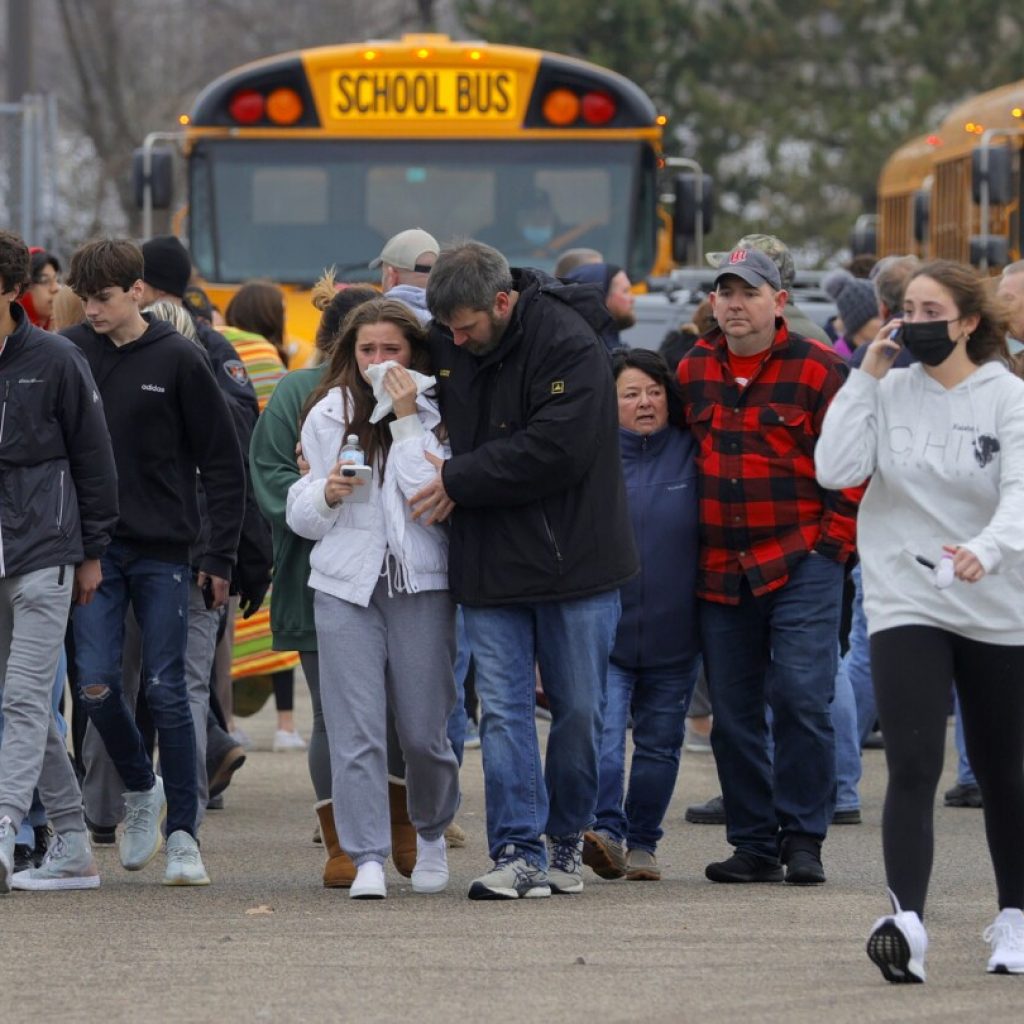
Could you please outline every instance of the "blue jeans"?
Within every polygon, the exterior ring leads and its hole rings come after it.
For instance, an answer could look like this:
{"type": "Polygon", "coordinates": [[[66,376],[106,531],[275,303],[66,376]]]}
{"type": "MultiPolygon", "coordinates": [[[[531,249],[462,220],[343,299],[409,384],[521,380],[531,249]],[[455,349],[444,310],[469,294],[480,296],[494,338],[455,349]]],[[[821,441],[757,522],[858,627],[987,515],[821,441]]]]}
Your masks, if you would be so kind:
{"type": "Polygon", "coordinates": [[[168,804],[167,835],[179,830],[194,835],[197,811],[196,743],[187,695],[184,663],[187,638],[191,567],[140,556],[122,542],[113,541],[102,558],[103,581],[91,604],[75,607],[73,618],[79,691],[84,705],[128,791],[143,792],[155,785],[154,772],[143,740],[122,693],[121,666],[125,616],[130,601],[143,638],[143,686],[159,740],[160,762],[168,804]],[[93,687],[106,687],[106,692],[96,696],[86,692],[93,687]]]}
{"type": "Polygon", "coordinates": [[[468,720],[465,704],[465,685],[471,658],[471,652],[466,632],[464,616],[462,606],[456,606],[455,631],[456,653],[453,667],[456,689],[456,702],[447,723],[447,734],[460,766],[463,762],[464,749],[468,720]]]}
{"type": "Polygon", "coordinates": [[[858,564],[851,572],[851,578],[854,585],[854,599],[848,649],[843,662],[853,693],[856,706],[858,734],[861,746],[872,730],[877,719],[877,711],[871,673],[870,652],[866,618],[863,605],[862,567],[858,564]]]}
{"type": "Polygon", "coordinates": [[[858,731],[857,706],[854,692],[847,669],[845,659],[839,659],[835,683],[835,694],[831,707],[831,713],[835,735],[837,795],[836,800],[836,810],[843,811],[860,809],[859,784],[862,772],[861,743],[858,731]]]}
{"type": "Polygon", "coordinates": [[[966,786],[974,786],[978,784],[967,754],[960,702],[954,687],[955,743],[958,757],[957,764],[957,783],[966,786]]]}
{"type": "Polygon", "coordinates": [[[813,553],[799,562],[784,587],[758,598],[744,585],[738,606],[701,601],[701,626],[705,661],[715,721],[711,739],[726,808],[728,841],[739,850],[772,860],[778,856],[781,839],[796,835],[823,841],[836,804],[836,754],[830,705],[834,695],[843,576],[840,564],[813,553]],[[766,705],[771,707],[774,738],[774,762],[770,752],[766,705]]]}
{"type": "Polygon", "coordinates": [[[492,859],[511,843],[522,856],[541,868],[547,867],[547,853],[541,836],[570,837],[593,827],[598,787],[598,755],[608,665],[620,613],[618,590],[582,599],[496,607],[464,607],[465,624],[476,666],[476,684],[481,707],[480,731],[484,773],[488,842],[492,859]],[[539,665],[552,716],[545,767],[542,771],[535,719],[535,660],[539,665]]]}
{"type": "Polygon", "coordinates": [[[626,842],[630,849],[642,849],[653,853],[663,834],[661,825],[670,803],[677,778],[687,710],[699,670],[700,659],[693,659],[683,667],[670,669],[625,669],[613,663],[608,668],[607,696],[600,753],[596,828],[626,842]],[[633,753],[628,788],[624,794],[626,735],[631,709],[633,721],[633,753]]]}

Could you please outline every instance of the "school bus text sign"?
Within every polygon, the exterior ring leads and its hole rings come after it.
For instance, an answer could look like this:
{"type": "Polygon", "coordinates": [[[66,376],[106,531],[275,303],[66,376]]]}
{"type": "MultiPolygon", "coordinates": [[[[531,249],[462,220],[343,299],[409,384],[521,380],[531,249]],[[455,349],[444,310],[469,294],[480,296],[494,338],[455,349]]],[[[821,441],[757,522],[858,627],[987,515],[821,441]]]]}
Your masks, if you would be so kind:
{"type": "Polygon", "coordinates": [[[385,118],[507,120],[515,118],[517,109],[516,75],[508,70],[485,69],[404,69],[378,68],[336,71],[331,75],[330,114],[336,120],[381,119],[385,118]]]}

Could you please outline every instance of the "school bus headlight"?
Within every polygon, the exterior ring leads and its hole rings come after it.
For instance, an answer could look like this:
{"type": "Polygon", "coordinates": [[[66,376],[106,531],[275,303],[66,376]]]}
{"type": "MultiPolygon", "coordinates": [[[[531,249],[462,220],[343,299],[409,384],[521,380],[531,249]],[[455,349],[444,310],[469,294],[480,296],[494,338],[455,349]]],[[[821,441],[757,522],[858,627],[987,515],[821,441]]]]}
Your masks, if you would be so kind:
{"type": "Polygon", "coordinates": [[[658,115],[656,119],[656,124],[662,127],[667,126],[668,119],[666,115],[658,115]]]}
{"type": "Polygon", "coordinates": [[[302,100],[296,91],[290,88],[282,87],[271,92],[266,102],[266,112],[269,119],[276,124],[287,125],[294,124],[303,115],[303,105],[302,100]]]}
{"type": "Polygon", "coordinates": [[[542,110],[545,120],[552,125],[561,126],[572,124],[578,119],[580,112],[580,101],[577,95],[569,89],[563,88],[557,88],[548,93],[543,101],[542,110]]]}
{"type": "Polygon", "coordinates": [[[265,112],[265,100],[263,95],[254,89],[241,89],[232,96],[228,104],[228,111],[233,120],[240,124],[254,124],[262,120],[265,112]]]}
{"type": "Polygon", "coordinates": [[[582,102],[582,110],[583,118],[589,125],[604,125],[613,119],[617,110],[615,101],[608,93],[594,91],[584,95],[582,102]]]}

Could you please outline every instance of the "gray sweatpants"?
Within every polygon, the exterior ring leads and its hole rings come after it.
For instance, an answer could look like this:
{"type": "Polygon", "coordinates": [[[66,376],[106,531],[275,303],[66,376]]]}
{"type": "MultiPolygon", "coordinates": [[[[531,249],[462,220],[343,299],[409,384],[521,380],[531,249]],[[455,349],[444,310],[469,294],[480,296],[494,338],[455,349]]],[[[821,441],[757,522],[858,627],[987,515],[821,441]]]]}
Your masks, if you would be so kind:
{"type": "Polygon", "coordinates": [[[38,570],[24,575],[0,579],[0,684],[5,725],[0,754],[0,817],[9,816],[16,829],[29,811],[36,786],[52,826],[58,834],[85,831],[81,792],[52,708],[51,696],[68,618],[75,569],[71,565],[38,570]]]}
{"type": "Polygon", "coordinates": [[[321,698],[330,747],[335,820],[341,845],[357,865],[368,860],[384,861],[390,854],[390,819],[388,798],[387,711],[390,703],[407,768],[406,778],[409,818],[424,839],[437,839],[452,820],[459,805],[459,767],[445,728],[456,698],[453,670],[454,648],[454,603],[446,591],[388,594],[388,581],[381,577],[367,609],[318,591],[314,602],[320,661],[321,698]]]}
{"type": "MultiPolygon", "coordinates": [[[[216,643],[218,613],[206,609],[200,588],[194,580],[190,586],[188,629],[185,657],[185,681],[196,741],[198,811],[195,826],[197,831],[203,820],[208,799],[208,779],[206,767],[207,737],[207,719],[210,703],[210,677],[216,643]]],[[[96,729],[90,721],[87,726],[83,746],[83,758],[86,770],[83,785],[86,814],[91,824],[108,827],[117,825],[124,818],[123,783],[96,729]]],[[[142,664],[141,633],[130,609],[125,624],[122,664],[122,681],[125,701],[133,711],[138,698],[142,664]]]]}

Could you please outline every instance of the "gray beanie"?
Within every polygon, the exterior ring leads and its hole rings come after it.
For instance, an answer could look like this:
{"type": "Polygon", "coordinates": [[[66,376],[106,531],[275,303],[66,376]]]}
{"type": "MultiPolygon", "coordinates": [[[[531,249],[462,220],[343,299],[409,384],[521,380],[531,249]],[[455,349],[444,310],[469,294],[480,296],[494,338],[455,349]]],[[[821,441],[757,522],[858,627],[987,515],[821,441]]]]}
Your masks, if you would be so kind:
{"type": "Polygon", "coordinates": [[[847,271],[839,269],[828,273],[822,280],[822,288],[835,302],[842,322],[846,339],[851,340],[869,320],[879,315],[877,301],[873,285],[867,280],[856,278],[847,271]]]}

